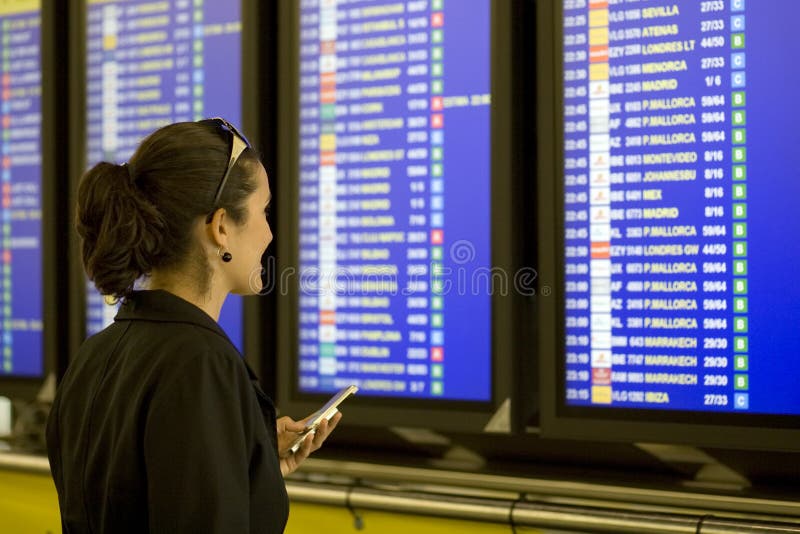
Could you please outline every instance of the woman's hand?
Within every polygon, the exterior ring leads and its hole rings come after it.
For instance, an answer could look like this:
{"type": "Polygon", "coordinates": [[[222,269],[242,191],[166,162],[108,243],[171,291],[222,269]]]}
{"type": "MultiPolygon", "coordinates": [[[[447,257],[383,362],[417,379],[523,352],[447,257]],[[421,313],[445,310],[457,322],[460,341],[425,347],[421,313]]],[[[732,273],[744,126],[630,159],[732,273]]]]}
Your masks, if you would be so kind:
{"type": "Polygon", "coordinates": [[[306,420],[296,421],[287,416],[277,420],[278,449],[280,459],[281,473],[285,476],[295,471],[304,460],[313,452],[320,448],[325,440],[336,427],[342,416],[340,411],[329,421],[323,419],[315,431],[306,436],[305,440],[295,453],[290,452],[290,448],[304,429],[306,420]]]}

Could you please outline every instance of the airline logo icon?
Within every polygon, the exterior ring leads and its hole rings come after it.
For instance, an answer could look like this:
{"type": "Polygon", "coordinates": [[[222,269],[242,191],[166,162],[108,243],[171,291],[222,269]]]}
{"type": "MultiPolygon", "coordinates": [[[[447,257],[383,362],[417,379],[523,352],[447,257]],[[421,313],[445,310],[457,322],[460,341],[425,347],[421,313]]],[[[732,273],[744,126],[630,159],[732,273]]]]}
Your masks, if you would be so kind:
{"type": "Polygon", "coordinates": [[[606,223],[610,222],[610,211],[609,207],[603,206],[597,207],[590,207],[590,219],[591,223],[606,223]]]}
{"type": "Polygon", "coordinates": [[[326,294],[330,294],[335,295],[337,290],[338,285],[336,275],[336,268],[335,264],[329,265],[320,264],[320,277],[319,284],[320,290],[326,294]]]}
{"type": "Polygon", "coordinates": [[[590,271],[592,277],[606,277],[610,278],[611,274],[611,260],[590,260],[590,271]]]}
{"type": "MultiPolygon", "coordinates": [[[[610,295],[592,295],[590,299],[590,304],[592,313],[611,313],[611,299],[610,295]]],[[[607,347],[610,348],[610,339],[607,347]]]]}
{"type": "Polygon", "coordinates": [[[609,295],[611,291],[611,281],[610,277],[595,277],[593,272],[593,275],[591,279],[591,294],[604,294],[609,295]]]}
{"type": "Polygon", "coordinates": [[[590,185],[594,187],[597,186],[606,186],[610,185],[610,174],[607,168],[603,170],[592,170],[590,178],[590,185]]]}
{"type": "Polygon", "coordinates": [[[335,358],[320,358],[319,363],[319,375],[335,375],[337,370],[337,363],[335,358]]]}
{"type": "Polygon", "coordinates": [[[605,99],[609,98],[610,94],[610,90],[609,81],[591,81],[590,84],[590,89],[589,93],[590,99],[605,99]]]}
{"type": "Polygon", "coordinates": [[[592,259],[610,259],[610,243],[606,242],[592,242],[590,247],[592,259]]]}
{"type": "Polygon", "coordinates": [[[337,35],[337,28],[335,24],[321,24],[319,32],[321,42],[322,41],[332,41],[336,39],[337,35]]]}
{"type": "Polygon", "coordinates": [[[319,169],[319,179],[320,183],[328,183],[336,181],[336,168],[329,166],[324,166],[319,169]]]}
{"type": "Polygon", "coordinates": [[[319,68],[321,73],[336,72],[336,55],[321,55],[319,59],[319,68]]]}
{"type": "Polygon", "coordinates": [[[601,385],[611,385],[611,370],[608,368],[592,368],[592,384],[601,385]]]}
{"type": "Polygon", "coordinates": [[[320,227],[324,229],[336,229],[336,215],[324,214],[320,216],[320,227]]]}
{"type": "Polygon", "coordinates": [[[320,198],[325,199],[330,197],[336,194],[336,186],[332,183],[321,183],[320,188],[320,198]]]}
{"type": "Polygon", "coordinates": [[[603,45],[608,46],[609,42],[609,32],[608,27],[602,27],[598,28],[594,28],[590,29],[589,34],[589,46],[598,46],[603,45]]]}
{"type": "Polygon", "coordinates": [[[319,338],[321,342],[325,343],[327,342],[332,343],[336,341],[336,327],[332,325],[324,324],[319,327],[319,338]]]}
{"type": "Polygon", "coordinates": [[[593,152],[610,152],[610,136],[606,133],[599,133],[590,135],[590,150],[593,152]]]}
{"type": "MultiPolygon", "coordinates": [[[[330,271],[336,271],[337,250],[335,246],[330,246],[328,247],[321,247],[319,251],[319,255],[320,267],[330,271]]],[[[335,242],[336,234],[335,232],[329,232],[324,235],[326,241],[335,242]]]]}
{"type": "Polygon", "coordinates": [[[332,213],[336,211],[336,203],[334,200],[326,199],[321,201],[320,206],[320,212],[325,213],[332,213]]]}
{"type": "Polygon", "coordinates": [[[593,9],[589,11],[589,27],[600,27],[609,25],[609,13],[608,9],[593,9]]]}
{"type": "Polygon", "coordinates": [[[320,151],[330,151],[335,150],[336,146],[336,135],[332,134],[324,134],[320,136],[319,141],[320,151]]]}
{"type": "Polygon", "coordinates": [[[607,134],[611,132],[611,121],[607,115],[603,116],[601,115],[596,115],[589,118],[589,129],[594,133],[602,133],[607,134]]]}
{"type": "Polygon", "coordinates": [[[589,124],[590,130],[594,133],[600,133],[609,134],[611,125],[609,115],[605,115],[591,115],[589,119],[589,124]]]}
{"type": "Polygon", "coordinates": [[[612,391],[610,386],[602,386],[592,386],[592,391],[591,395],[593,404],[611,404],[612,400],[611,395],[612,391]]]}
{"type": "MultiPolygon", "coordinates": [[[[589,78],[591,81],[600,80],[609,80],[609,65],[606,61],[606,63],[590,63],[589,68],[589,78]]],[[[607,35],[607,29],[605,29],[606,33],[607,35]]]]}
{"type": "Polygon", "coordinates": [[[336,296],[332,294],[324,294],[319,297],[320,307],[321,310],[336,310],[336,296]]]}
{"type": "Polygon", "coordinates": [[[610,202],[610,188],[606,187],[594,187],[590,189],[591,201],[591,205],[608,205],[610,202]]]}
{"type": "Polygon", "coordinates": [[[612,362],[612,356],[610,350],[592,350],[591,355],[591,368],[605,368],[610,369],[612,362]]]}
{"type": "MultiPolygon", "coordinates": [[[[591,336],[591,341],[593,349],[596,349],[601,351],[608,350],[610,354],[611,346],[611,334],[610,330],[605,332],[593,332],[591,336]]],[[[610,365],[610,357],[609,359],[609,367],[610,365]]]]}
{"type": "Polygon", "coordinates": [[[591,224],[590,227],[590,239],[593,241],[602,241],[609,242],[611,237],[611,230],[609,224],[591,224]]]}
{"type": "Polygon", "coordinates": [[[335,315],[336,315],[335,311],[320,311],[320,324],[327,325],[331,325],[335,324],[335,315]]]}
{"type": "Polygon", "coordinates": [[[611,330],[611,314],[606,313],[598,314],[591,314],[591,326],[592,330],[611,330]]]}
{"type": "Polygon", "coordinates": [[[332,166],[336,164],[336,152],[320,152],[320,164],[323,166],[332,166]]]}
{"type": "Polygon", "coordinates": [[[604,117],[607,121],[610,114],[610,103],[608,99],[591,99],[589,105],[589,113],[591,117],[604,117]]]}
{"type": "Polygon", "coordinates": [[[324,41],[320,43],[320,54],[335,54],[336,50],[336,41],[324,41]]]}
{"type": "Polygon", "coordinates": [[[599,46],[591,46],[589,53],[589,59],[591,63],[600,62],[607,63],[609,60],[609,49],[607,45],[603,45],[599,46]]]}
{"type": "Polygon", "coordinates": [[[591,160],[590,164],[592,171],[599,170],[610,170],[610,156],[606,153],[591,153],[591,160]]]}

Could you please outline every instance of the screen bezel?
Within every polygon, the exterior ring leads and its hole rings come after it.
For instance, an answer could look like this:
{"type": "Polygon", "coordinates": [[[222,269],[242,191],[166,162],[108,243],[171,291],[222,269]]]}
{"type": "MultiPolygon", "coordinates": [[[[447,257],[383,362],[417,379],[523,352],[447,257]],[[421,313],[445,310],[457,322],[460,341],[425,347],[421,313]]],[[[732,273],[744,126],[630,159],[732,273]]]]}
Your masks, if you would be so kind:
{"type": "MultiPolygon", "coordinates": [[[[482,431],[500,406],[512,396],[512,358],[515,348],[516,326],[513,319],[518,297],[513,292],[505,297],[491,296],[491,368],[491,399],[484,402],[421,399],[357,395],[346,402],[347,419],[355,424],[371,426],[406,426],[458,431],[482,431]]],[[[515,237],[518,226],[515,211],[508,208],[514,201],[515,179],[513,175],[511,141],[512,101],[511,36],[508,30],[512,22],[515,2],[491,2],[491,178],[491,248],[492,266],[514,273],[519,260],[515,237]]],[[[279,126],[281,134],[278,144],[279,166],[281,170],[277,232],[278,274],[298,266],[298,190],[299,112],[299,3],[285,2],[278,5],[278,29],[287,29],[279,32],[279,126]]],[[[278,296],[277,317],[277,355],[278,369],[277,400],[282,413],[302,417],[317,410],[331,394],[300,393],[297,386],[298,306],[297,286],[289,284],[287,294],[278,296]]]]}
{"type": "Polygon", "coordinates": [[[539,136],[537,145],[538,161],[539,229],[537,233],[539,265],[542,279],[552,281],[553,295],[538,300],[538,330],[540,334],[537,345],[540,356],[541,430],[543,437],[638,442],[659,442],[738,449],[800,451],[800,416],[787,416],[764,414],[744,414],[567,406],[565,400],[565,358],[564,245],[563,132],[562,116],[563,102],[563,20],[562,1],[537,3],[537,73],[538,77],[537,122],[540,131],[554,132],[553,136],[539,136]]]}

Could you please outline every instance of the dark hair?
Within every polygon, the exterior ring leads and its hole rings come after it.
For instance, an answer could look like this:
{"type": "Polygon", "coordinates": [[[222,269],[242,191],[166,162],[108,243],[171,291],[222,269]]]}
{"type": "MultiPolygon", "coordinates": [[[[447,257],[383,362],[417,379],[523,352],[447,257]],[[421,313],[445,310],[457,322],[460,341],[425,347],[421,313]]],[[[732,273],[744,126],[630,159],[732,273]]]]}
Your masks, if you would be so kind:
{"type": "Polygon", "coordinates": [[[77,230],[82,240],[82,258],[87,274],[101,293],[120,299],[130,294],[137,279],[150,274],[153,269],[167,269],[185,265],[192,257],[201,272],[197,281],[199,287],[206,288],[208,283],[208,263],[191,234],[192,225],[200,218],[204,219],[217,208],[225,208],[228,216],[238,225],[246,220],[246,198],[258,187],[254,179],[257,156],[250,148],[246,149],[238,159],[216,206],[211,205],[227,165],[231,142],[230,133],[209,122],[185,122],[168,125],[154,132],[143,140],[127,165],[100,162],[83,175],[78,188],[77,215],[77,230]]]}

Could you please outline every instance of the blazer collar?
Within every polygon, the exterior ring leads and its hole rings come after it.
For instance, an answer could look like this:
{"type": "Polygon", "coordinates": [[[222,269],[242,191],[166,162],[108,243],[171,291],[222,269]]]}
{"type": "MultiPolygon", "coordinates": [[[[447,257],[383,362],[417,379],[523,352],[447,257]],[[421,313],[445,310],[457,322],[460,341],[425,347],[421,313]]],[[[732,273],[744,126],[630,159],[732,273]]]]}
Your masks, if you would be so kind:
{"type": "Polygon", "coordinates": [[[215,320],[198,307],[165,290],[147,290],[145,291],[135,291],[124,301],[115,317],[115,321],[132,321],[136,320],[158,322],[171,322],[191,324],[207,329],[218,334],[230,342],[228,336],[215,320]]]}

